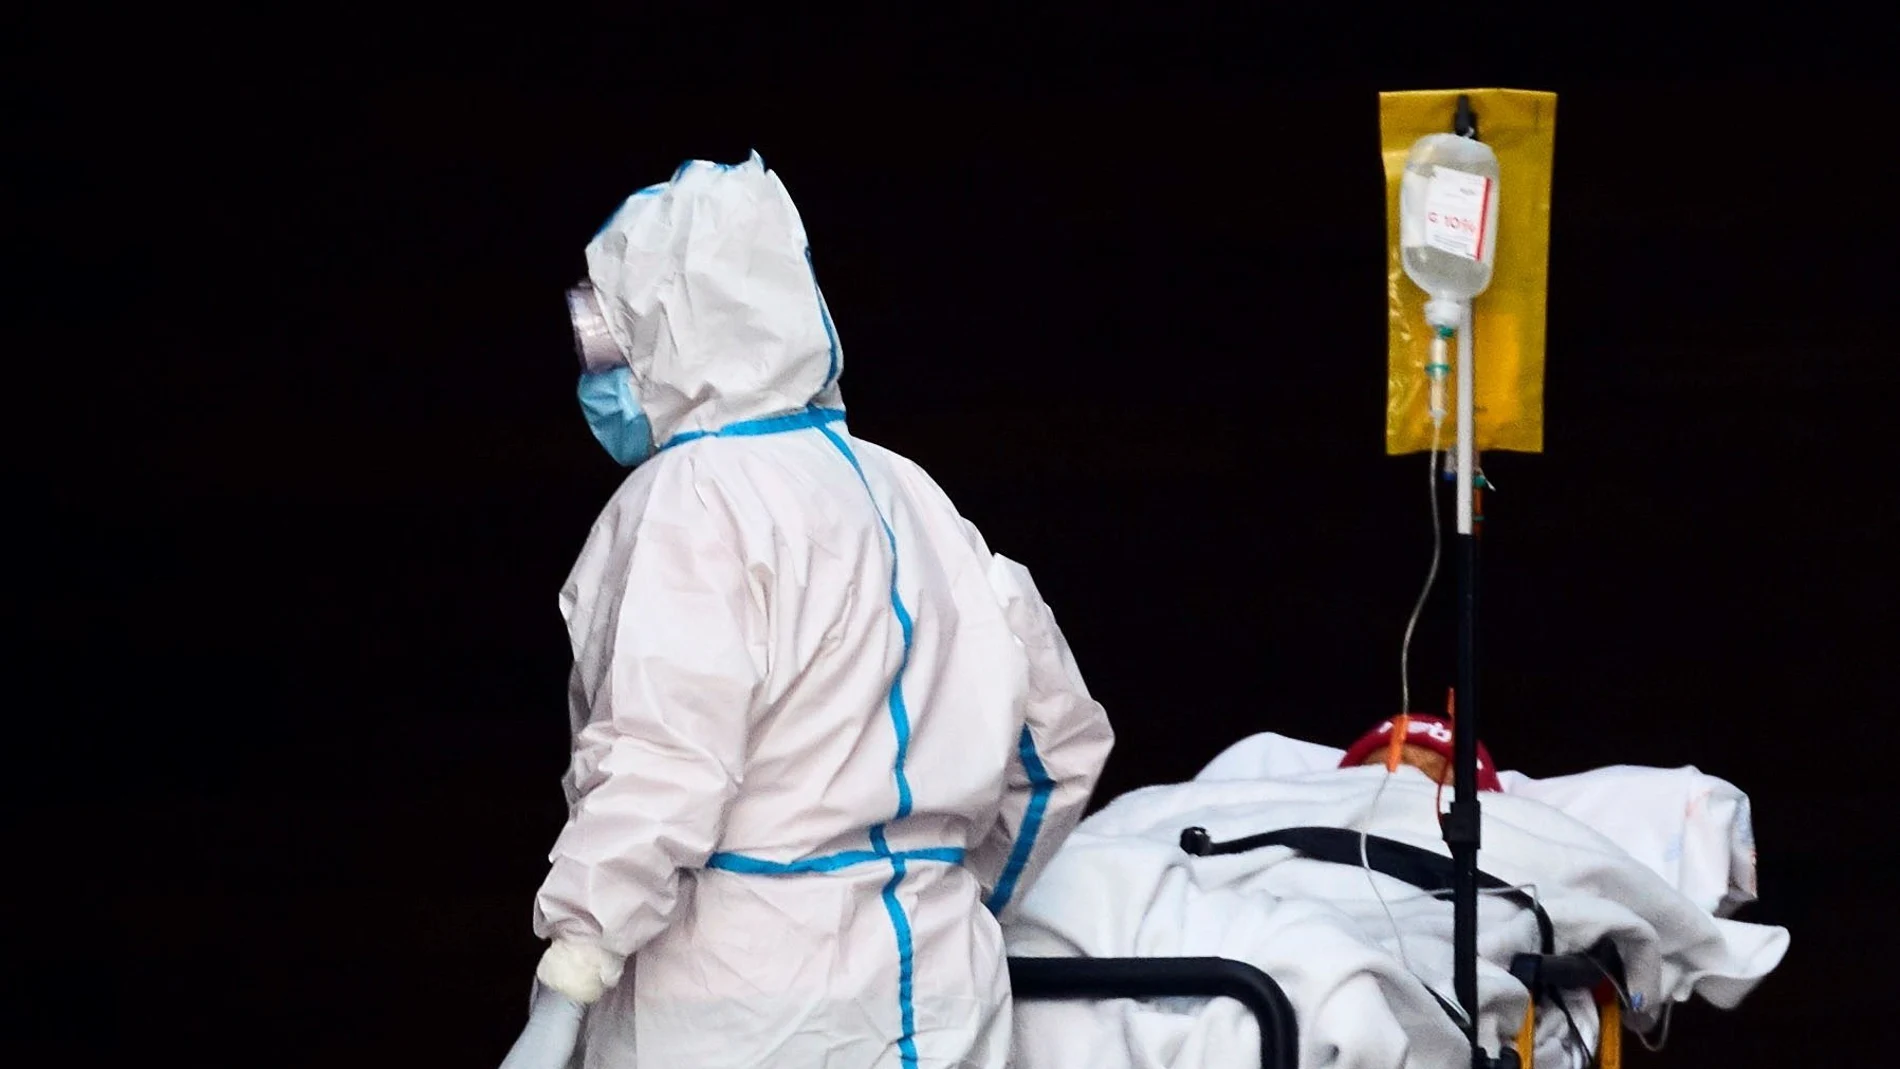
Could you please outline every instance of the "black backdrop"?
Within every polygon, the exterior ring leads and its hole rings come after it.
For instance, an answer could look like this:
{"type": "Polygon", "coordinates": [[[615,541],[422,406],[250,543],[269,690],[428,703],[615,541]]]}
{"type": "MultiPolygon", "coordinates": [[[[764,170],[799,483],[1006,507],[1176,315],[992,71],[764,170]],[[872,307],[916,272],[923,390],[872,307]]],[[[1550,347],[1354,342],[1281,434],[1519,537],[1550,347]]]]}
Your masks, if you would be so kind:
{"type": "MultiPolygon", "coordinates": [[[[495,1064],[517,1027],[534,957],[527,907],[561,814],[566,649],[554,598],[586,526],[619,477],[577,418],[562,296],[587,237],[620,197],[689,156],[734,159],[756,146],[800,201],[843,343],[853,431],[925,463],[998,548],[1033,567],[1122,738],[1102,795],[1186,776],[1240,734],[1268,729],[1342,744],[1397,703],[1399,634],[1428,557],[1423,461],[1382,455],[1384,268],[1376,92],[1494,83],[1559,91],[1546,455],[1489,457],[1483,734],[1503,764],[1546,776],[1614,762],[1701,766],[1753,794],[1764,898],[1748,917],[1793,927],[1790,957],[1739,1014],[1680,1014],[1670,1052],[1631,1064],[1749,1064],[1772,1055],[1873,1055],[1876,972],[1895,950],[1879,865],[1892,837],[1877,814],[1893,608],[1893,207],[1884,165],[1893,97],[1858,50],[1865,28],[1814,24],[1733,43],[1699,28],[1553,21],[1453,42],[1368,38],[1371,28],[1112,11],[1075,24],[1018,16],[955,26],[728,14],[662,30],[641,15],[549,17],[549,27],[448,20],[33,23],[10,180],[18,444],[7,457],[25,650],[16,662],[8,783],[18,821],[14,971],[44,1042],[72,1065],[168,1055],[269,1066],[495,1064]]],[[[1437,598],[1415,652],[1418,693],[1441,695],[1452,677],[1449,598],[1437,598]]]]}

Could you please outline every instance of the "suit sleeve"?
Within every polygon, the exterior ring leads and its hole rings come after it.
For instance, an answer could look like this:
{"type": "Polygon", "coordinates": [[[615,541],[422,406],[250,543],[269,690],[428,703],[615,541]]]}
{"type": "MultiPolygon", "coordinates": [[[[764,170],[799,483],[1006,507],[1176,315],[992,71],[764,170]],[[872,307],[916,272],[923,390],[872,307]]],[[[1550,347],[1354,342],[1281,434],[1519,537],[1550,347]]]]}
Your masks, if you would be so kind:
{"type": "Polygon", "coordinates": [[[750,594],[747,569],[731,532],[700,501],[701,490],[684,473],[656,486],[635,517],[604,521],[570,584],[575,665],[570,691],[577,725],[568,777],[569,817],[550,854],[551,868],[535,900],[535,932],[553,943],[537,972],[545,984],[588,1003],[617,981],[626,959],[668,925],[676,909],[681,871],[701,868],[715,849],[738,788],[752,715],[762,687],[763,667],[750,637],[758,633],[761,610],[750,594]]]}
{"type": "Polygon", "coordinates": [[[992,557],[991,579],[1012,629],[1027,654],[1029,671],[1023,725],[1008,767],[1005,798],[998,823],[976,852],[974,866],[990,891],[987,904],[1004,921],[1081,819],[1113,746],[1114,736],[1103,707],[1091,697],[1051,610],[1043,601],[1027,569],[1003,556],[992,557]]]}

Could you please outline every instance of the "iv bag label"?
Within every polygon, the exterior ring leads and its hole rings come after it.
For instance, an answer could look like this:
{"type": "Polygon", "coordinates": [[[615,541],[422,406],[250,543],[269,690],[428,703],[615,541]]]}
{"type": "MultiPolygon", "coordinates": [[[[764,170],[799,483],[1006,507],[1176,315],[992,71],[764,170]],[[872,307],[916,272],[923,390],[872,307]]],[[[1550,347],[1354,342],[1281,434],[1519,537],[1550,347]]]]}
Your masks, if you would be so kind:
{"type": "Polygon", "coordinates": [[[1486,243],[1492,238],[1486,231],[1489,203],[1494,189],[1491,179],[1439,165],[1435,167],[1426,195],[1424,226],[1425,245],[1460,257],[1476,261],[1484,259],[1486,243]]]}

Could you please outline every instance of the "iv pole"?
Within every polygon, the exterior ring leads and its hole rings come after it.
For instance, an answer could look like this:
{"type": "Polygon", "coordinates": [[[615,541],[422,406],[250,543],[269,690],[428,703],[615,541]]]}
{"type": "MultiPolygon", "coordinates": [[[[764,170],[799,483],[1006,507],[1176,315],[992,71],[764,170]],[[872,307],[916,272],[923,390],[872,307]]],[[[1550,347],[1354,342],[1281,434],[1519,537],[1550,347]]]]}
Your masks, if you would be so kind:
{"type": "MultiPolygon", "coordinates": [[[[1457,685],[1454,697],[1453,800],[1441,826],[1453,860],[1454,952],[1454,995],[1466,1015],[1464,1028],[1471,1045],[1473,1069],[1492,1069],[1493,1060],[1486,1056],[1477,1041],[1477,858],[1480,842],[1480,807],[1476,789],[1478,725],[1477,680],[1477,542],[1473,348],[1471,337],[1473,316],[1467,303],[1456,334],[1455,364],[1457,428],[1456,439],[1458,596],[1457,685]]],[[[1477,140],[1477,119],[1467,96],[1459,96],[1452,132],[1477,140]]]]}

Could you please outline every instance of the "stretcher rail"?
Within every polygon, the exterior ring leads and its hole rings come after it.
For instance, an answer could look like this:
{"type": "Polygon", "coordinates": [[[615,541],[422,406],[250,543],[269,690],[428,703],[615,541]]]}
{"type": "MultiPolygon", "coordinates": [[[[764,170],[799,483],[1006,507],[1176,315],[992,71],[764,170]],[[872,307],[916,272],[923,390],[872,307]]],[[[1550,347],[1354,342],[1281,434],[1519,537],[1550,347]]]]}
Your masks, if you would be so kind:
{"type": "Polygon", "coordinates": [[[1249,1008],[1259,1025],[1262,1069],[1298,1069],[1298,1029],[1292,1006],[1280,986],[1264,972],[1246,963],[1217,957],[1124,958],[1010,957],[1008,961],[1014,998],[1032,1000],[1097,1000],[1117,998],[1233,998],[1249,1008]]]}

